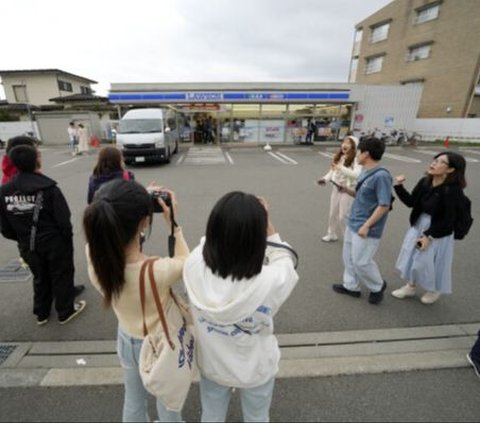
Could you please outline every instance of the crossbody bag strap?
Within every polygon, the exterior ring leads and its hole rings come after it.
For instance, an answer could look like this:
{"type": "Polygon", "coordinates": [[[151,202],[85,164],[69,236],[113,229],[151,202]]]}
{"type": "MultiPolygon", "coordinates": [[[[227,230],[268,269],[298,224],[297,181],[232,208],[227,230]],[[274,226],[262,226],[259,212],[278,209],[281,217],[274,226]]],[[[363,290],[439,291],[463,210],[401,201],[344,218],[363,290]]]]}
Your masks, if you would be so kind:
{"type": "Polygon", "coordinates": [[[299,257],[296,251],[291,247],[287,245],[270,241],[267,241],[267,246],[270,246],[276,248],[281,248],[287,250],[293,256],[294,260],[294,269],[297,269],[299,262],[299,257]]]}
{"type": "Polygon", "coordinates": [[[148,331],[145,319],[145,305],[146,301],[145,288],[145,280],[146,270],[149,260],[145,260],[142,264],[140,271],[140,296],[142,312],[143,326],[143,335],[144,337],[148,335],[148,331]]]}
{"type": "Polygon", "coordinates": [[[160,298],[155,282],[154,274],[153,269],[154,262],[156,259],[149,261],[148,266],[148,270],[152,292],[156,306],[162,327],[172,350],[175,350],[175,346],[171,340],[165,316],[164,311],[160,298]]]}
{"type": "Polygon", "coordinates": [[[360,181],[357,184],[355,189],[357,192],[365,181],[366,180],[378,172],[383,170],[384,171],[389,174],[388,170],[382,167],[381,167],[368,175],[360,181]]]}
{"type": "Polygon", "coordinates": [[[30,233],[30,239],[29,248],[32,253],[35,249],[35,245],[38,223],[40,210],[41,210],[43,203],[43,191],[39,191],[36,196],[36,197],[33,214],[32,225],[30,233]]]}

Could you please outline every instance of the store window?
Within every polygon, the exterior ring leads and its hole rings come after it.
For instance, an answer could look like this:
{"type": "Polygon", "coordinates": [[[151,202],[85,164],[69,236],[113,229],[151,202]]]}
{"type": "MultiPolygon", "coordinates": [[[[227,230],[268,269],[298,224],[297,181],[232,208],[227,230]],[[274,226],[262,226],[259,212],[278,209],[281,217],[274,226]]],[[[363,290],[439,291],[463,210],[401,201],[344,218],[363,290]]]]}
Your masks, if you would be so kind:
{"type": "Polygon", "coordinates": [[[232,136],[234,142],[257,142],[259,138],[260,126],[260,104],[233,104],[232,116],[233,122],[232,121],[233,138],[232,136]]]}
{"type": "Polygon", "coordinates": [[[423,59],[427,59],[430,55],[431,49],[431,43],[427,44],[426,44],[418,46],[410,47],[408,51],[406,60],[409,62],[423,59]]]}
{"type": "Polygon", "coordinates": [[[372,57],[366,59],[366,64],[365,73],[367,74],[371,74],[376,73],[381,71],[383,67],[384,57],[385,57],[383,54],[382,56],[378,56],[372,57]]]}
{"type": "Polygon", "coordinates": [[[259,138],[260,142],[284,142],[285,138],[285,131],[286,127],[285,122],[287,108],[285,104],[262,104],[261,109],[261,120],[259,130],[259,138]]]}
{"type": "Polygon", "coordinates": [[[426,6],[416,10],[415,23],[419,24],[433,20],[438,18],[439,14],[440,6],[440,4],[436,3],[438,4],[428,5],[426,6]]]}
{"type": "Polygon", "coordinates": [[[371,27],[370,43],[376,43],[384,40],[388,38],[388,35],[390,26],[390,22],[386,23],[371,27]]]}

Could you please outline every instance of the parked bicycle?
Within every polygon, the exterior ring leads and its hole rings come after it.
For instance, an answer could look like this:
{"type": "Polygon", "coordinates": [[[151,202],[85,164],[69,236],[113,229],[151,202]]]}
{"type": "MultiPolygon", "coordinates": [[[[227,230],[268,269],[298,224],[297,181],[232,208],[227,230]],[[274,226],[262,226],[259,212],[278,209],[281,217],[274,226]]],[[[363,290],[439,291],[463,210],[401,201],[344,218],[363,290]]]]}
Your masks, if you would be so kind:
{"type": "Polygon", "coordinates": [[[404,135],[401,140],[401,142],[397,145],[404,146],[416,146],[421,142],[422,138],[421,134],[417,133],[418,132],[413,131],[409,133],[406,131],[404,131],[404,135]]]}

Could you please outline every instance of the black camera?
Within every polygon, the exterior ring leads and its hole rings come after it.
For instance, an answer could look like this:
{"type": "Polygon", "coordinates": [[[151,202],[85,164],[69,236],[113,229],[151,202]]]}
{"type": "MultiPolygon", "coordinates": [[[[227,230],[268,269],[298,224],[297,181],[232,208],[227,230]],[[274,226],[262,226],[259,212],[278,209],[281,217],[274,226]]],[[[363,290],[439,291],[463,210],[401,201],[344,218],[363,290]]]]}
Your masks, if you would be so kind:
{"type": "Polygon", "coordinates": [[[168,207],[171,207],[171,199],[170,194],[164,191],[152,191],[154,192],[150,192],[150,195],[152,200],[153,208],[153,212],[156,213],[162,213],[163,211],[162,207],[160,205],[156,199],[161,198],[168,207]]]}

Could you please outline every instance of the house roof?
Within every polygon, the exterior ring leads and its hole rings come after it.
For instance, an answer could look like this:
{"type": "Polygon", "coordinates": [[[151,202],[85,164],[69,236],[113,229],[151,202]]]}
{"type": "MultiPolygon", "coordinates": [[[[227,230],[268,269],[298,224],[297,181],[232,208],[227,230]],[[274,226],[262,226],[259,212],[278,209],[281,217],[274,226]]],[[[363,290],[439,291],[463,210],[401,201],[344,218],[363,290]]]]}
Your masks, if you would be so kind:
{"type": "Polygon", "coordinates": [[[23,74],[43,74],[47,73],[48,74],[52,73],[57,74],[67,75],[74,78],[89,82],[89,83],[96,84],[98,82],[87,78],[63,71],[59,69],[26,69],[24,70],[0,70],[0,76],[6,75],[23,74]]]}
{"type": "Polygon", "coordinates": [[[91,94],[74,94],[66,96],[62,96],[51,98],[48,100],[58,103],[67,103],[90,102],[108,102],[108,98],[91,94]]]}

